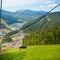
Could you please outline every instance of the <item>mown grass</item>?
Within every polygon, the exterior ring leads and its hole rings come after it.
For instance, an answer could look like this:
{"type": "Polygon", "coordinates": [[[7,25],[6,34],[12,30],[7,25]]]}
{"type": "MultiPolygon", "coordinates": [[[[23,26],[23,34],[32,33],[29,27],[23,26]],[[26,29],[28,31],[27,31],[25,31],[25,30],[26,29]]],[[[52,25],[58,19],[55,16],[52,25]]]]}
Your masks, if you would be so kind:
{"type": "Polygon", "coordinates": [[[26,49],[8,49],[4,52],[1,54],[0,55],[0,60],[60,60],[60,45],[43,45],[39,46],[30,46],[26,49]]]}

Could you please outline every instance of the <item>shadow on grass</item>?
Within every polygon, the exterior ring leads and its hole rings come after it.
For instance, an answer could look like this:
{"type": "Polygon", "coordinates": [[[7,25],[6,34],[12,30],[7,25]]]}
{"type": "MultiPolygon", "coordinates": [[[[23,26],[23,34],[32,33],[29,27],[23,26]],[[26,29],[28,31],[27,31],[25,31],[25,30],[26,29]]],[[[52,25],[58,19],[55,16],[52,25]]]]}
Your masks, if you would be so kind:
{"type": "Polygon", "coordinates": [[[18,53],[10,53],[0,54],[0,60],[22,60],[26,54],[26,52],[20,52],[18,53]]]}

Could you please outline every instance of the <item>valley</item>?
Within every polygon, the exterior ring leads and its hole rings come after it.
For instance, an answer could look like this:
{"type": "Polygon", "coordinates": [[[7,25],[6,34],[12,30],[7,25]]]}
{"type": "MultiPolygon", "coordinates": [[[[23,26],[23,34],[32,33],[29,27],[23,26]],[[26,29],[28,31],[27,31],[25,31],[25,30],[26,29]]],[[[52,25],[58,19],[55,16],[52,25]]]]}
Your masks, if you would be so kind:
{"type": "Polygon", "coordinates": [[[0,29],[0,43],[1,41],[0,50],[1,48],[0,53],[0,59],[2,60],[6,59],[4,60],[21,60],[19,59],[24,60],[30,60],[28,59],[32,60],[36,60],[39,59],[43,60],[47,59],[45,60],[55,60],[55,59],[59,60],[60,58],[59,59],[60,51],[59,53],[60,49],[59,47],[60,45],[60,11],[54,12],[50,12],[47,16],[43,15],[47,12],[43,11],[36,12],[38,11],[25,10],[21,11],[20,10],[13,13],[14,12],[10,12],[2,10],[2,15],[0,25],[1,26],[0,29]],[[8,55],[8,59],[7,57],[8,55]]]}
{"type": "Polygon", "coordinates": [[[21,35],[23,33],[28,34],[32,33],[33,31],[36,31],[36,30],[44,30],[44,29],[47,29],[52,27],[52,28],[60,25],[60,12],[58,11],[57,12],[51,12],[51,13],[49,13],[50,14],[45,17],[45,18],[41,19],[42,16],[44,16],[45,13],[46,13],[45,11],[32,11],[32,10],[22,10],[23,11],[19,10],[15,12],[9,12],[9,11],[2,10],[1,22],[0,22],[0,25],[1,26],[0,29],[3,29],[4,30],[4,29],[7,29],[9,32],[7,32],[7,34],[6,34],[7,36],[12,36],[12,35],[18,34],[20,31],[22,31],[21,35]],[[30,16],[28,17],[28,16],[30,16]],[[36,17],[35,16],[36,16],[36,17]],[[32,17],[33,17],[33,18],[32,17]],[[24,19],[23,19],[24,18],[24,19]],[[29,19],[28,18],[29,18],[29,19]],[[32,18],[32,19],[31,18],[32,18]],[[27,20],[28,19],[28,20],[27,20]]]}
{"type": "Polygon", "coordinates": [[[60,0],[0,0],[0,60],[60,60],[60,0]]]}

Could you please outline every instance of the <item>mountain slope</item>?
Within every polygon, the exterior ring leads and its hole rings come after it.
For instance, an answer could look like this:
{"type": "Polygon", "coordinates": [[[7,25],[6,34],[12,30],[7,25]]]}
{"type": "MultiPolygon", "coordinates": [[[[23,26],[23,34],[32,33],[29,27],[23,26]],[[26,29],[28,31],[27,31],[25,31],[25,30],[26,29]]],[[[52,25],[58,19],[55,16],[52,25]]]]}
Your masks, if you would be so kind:
{"type": "Polygon", "coordinates": [[[15,13],[3,10],[2,9],[1,18],[2,19],[6,22],[8,23],[6,24],[11,24],[17,22],[17,18],[13,16],[15,15],[15,13]]]}
{"type": "Polygon", "coordinates": [[[60,25],[60,12],[54,12],[52,13],[51,13],[44,18],[42,19],[39,18],[34,21],[31,22],[24,25],[21,29],[25,30],[29,32],[31,32],[39,29],[43,30],[41,29],[45,29],[49,27],[53,27],[59,25],[60,25]],[[39,21],[33,24],[32,23],[36,21],[39,21]]]}
{"type": "Polygon", "coordinates": [[[0,29],[5,28],[11,30],[13,30],[5,21],[1,19],[0,25],[0,29]]]}
{"type": "Polygon", "coordinates": [[[0,28],[9,28],[8,24],[3,20],[1,18],[0,24],[0,28]]]}
{"type": "Polygon", "coordinates": [[[11,30],[17,30],[21,28],[22,26],[23,25],[27,22],[23,21],[19,21],[16,23],[9,25],[3,20],[1,18],[0,25],[0,29],[5,28],[11,30]]]}

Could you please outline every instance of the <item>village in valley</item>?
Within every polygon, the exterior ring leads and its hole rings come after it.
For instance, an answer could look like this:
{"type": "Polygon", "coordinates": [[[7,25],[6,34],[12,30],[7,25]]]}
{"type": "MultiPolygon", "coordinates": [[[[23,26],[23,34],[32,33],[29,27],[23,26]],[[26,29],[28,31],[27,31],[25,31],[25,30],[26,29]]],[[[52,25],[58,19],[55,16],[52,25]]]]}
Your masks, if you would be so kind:
{"type": "Polygon", "coordinates": [[[12,41],[10,42],[3,42],[4,36],[5,38],[6,33],[11,32],[6,29],[0,29],[0,40],[2,48],[20,48],[18,47],[22,46],[22,42],[24,35],[23,33],[18,33],[14,35],[11,37],[12,41]]]}

